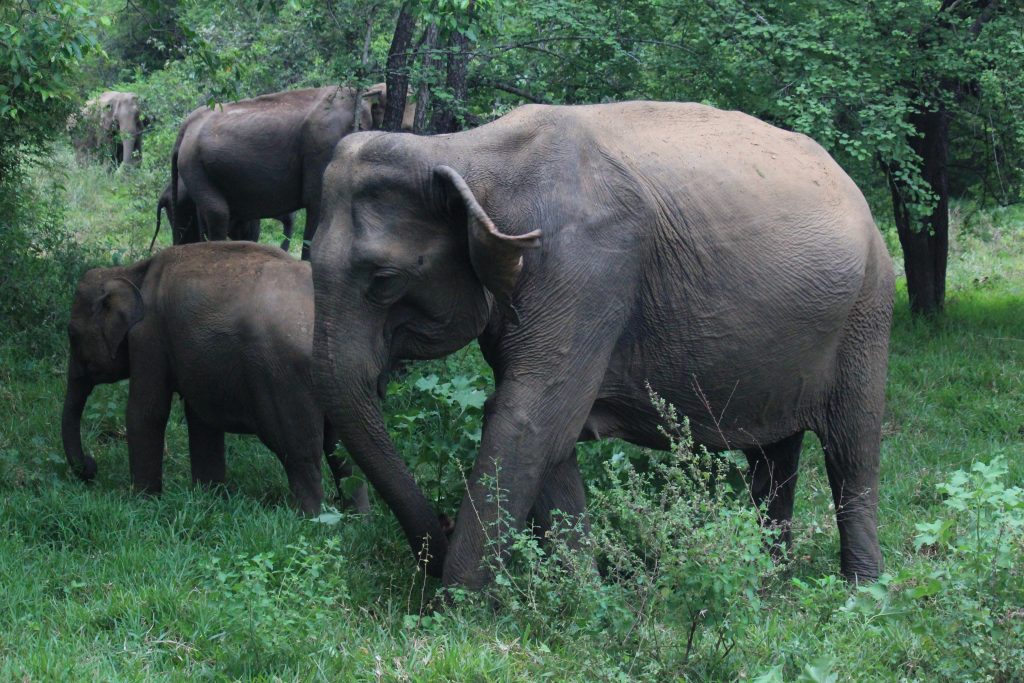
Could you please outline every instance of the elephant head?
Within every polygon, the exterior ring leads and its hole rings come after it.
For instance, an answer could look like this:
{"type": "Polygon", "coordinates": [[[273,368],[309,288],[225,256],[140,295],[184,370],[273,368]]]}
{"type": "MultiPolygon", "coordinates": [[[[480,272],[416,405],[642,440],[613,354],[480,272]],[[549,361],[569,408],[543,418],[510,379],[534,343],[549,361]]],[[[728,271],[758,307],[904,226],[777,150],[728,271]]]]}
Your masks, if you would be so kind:
{"type": "Polygon", "coordinates": [[[461,348],[477,337],[488,323],[495,303],[514,319],[512,296],[521,267],[523,251],[539,244],[540,232],[509,236],[498,229],[458,171],[434,160],[428,151],[432,138],[374,132],[351,135],[341,141],[324,176],[324,202],[312,252],[315,297],[314,380],[318,396],[340,433],[346,447],[402,523],[415,553],[426,535],[439,540],[441,529],[388,437],[378,405],[388,369],[400,359],[435,359],[461,348]]]}
{"type": "Polygon", "coordinates": [[[139,99],[135,93],[126,92],[106,91],[96,101],[96,106],[99,110],[99,118],[100,128],[113,138],[114,148],[113,155],[115,163],[137,163],[141,161],[142,149],[142,126],[139,99]]]}
{"type": "Polygon", "coordinates": [[[89,395],[97,384],[116,382],[129,377],[129,354],[127,336],[132,327],[144,317],[144,305],[140,289],[142,274],[138,266],[130,268],[93,269],[87,272],[79,282],[73,302],[68,326],[69,352],[67,387],[62,416],[61,431],[65,454],[69,464],[84,481],[93,478],[96,472],[95,460],[84,453],[81,437],[81,418],[89,395]]]}
{"type": "MultiPolygon", "coordinates": [[[[369,103],[373,129],[381,129],[387,102],[387,88],[385,83],[378,83],[369,87],[363,94],[363,98],[369,103]]],[[[400,130],[407,131],[412,131],[414,126],[416,103],[411,100],[411,90],[407,97],[400,130]]]]}

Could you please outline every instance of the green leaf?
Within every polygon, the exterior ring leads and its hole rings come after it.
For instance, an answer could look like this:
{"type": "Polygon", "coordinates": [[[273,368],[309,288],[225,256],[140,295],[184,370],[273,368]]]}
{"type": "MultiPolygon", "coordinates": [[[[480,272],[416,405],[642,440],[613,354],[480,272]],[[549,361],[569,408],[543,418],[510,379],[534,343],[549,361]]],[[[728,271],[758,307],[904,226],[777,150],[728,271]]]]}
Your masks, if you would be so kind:
{"type": "Polygon", "coordinates": [[[838,680],[838,674],[833,671],[835,663],[835,659],[827,655],[821,657],[806,665],[797,680],[800,683],[836,683],[838,680]]]}
{"type": "Polygon", "coordinates": [[[343,519],[344,515],[338,511],[328,507],[326,510],[316,517],[311,519],[312,522],[328,525],[336,525],[343,519]]]}

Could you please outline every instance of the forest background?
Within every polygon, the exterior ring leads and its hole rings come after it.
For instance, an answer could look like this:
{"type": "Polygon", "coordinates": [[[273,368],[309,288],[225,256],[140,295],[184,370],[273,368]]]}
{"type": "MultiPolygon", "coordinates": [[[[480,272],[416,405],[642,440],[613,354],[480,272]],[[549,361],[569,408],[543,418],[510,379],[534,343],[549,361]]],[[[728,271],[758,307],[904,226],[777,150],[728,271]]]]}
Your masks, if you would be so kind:
{"type": "MultiPolygon", "coordinates": [[[[1024,6],[997,0],[632,0],[232,1],[10,0],[0,6],[0,514],[0,677],[142,680],[186,676],[217,679],[610,680],[1018,680],[1024,676],[1024,581],[1022,571],[1024,397],[1024,6]],[[92,488],[70,478],[61,454],[57,422],[66,349],[63,331],[74,283],[86,267],[145,258],[157,199],[169,177],[169,155],[180,122],[193,108],[280,90],[336,83],[363,86],[382,81],[417,100],[417,133],[449,132],[482,124],[526,102],[572,104],[639,99],[694,101],[740,110],[814,138],[830,151],[866,194],[900,273],[883,459],[882,538],[889,572],[875,586],[849,587],[834,577],[838,544],[819,447],[809,436],[800,475],[794,560],[777,568],[765,563],[758,531],[737,495],[686,489],[691,505],[679,507],[664,496],[681,464],[619,443],[589,445],[580,458],[592,491],[593,556],[604,572],[554,543],[543,547],[524,535],[487,600],[474,595],[437,614],[424,606],[436,587],[414,571],[390,514],[378,509],[367,521],[326,513],[319,524],[296,518],[286,506],[286,486],[272,455],[243,437],[229,443],[230,493],[222,498],[187,487],[184,428],[178,415],[167,435],[169,492],[155,502],[128,493],[122,414],[125,386],[98,391],[87,414],[102,475],[92,488]],[[109,88],[139,93],[148,122],[142,165],[113,172],[102,160],[76,165],[66,138],[65,121],[89,97],[109,88]]],[[[463,467],[472,460],[490,374],[474,348],[445,361],[419,365],[390,389],[388,408],[393,437],[438,506],[455,510],[463,467]]],[[[265,222],[266,240],[276,241],[276,223],[265,222]]]]}

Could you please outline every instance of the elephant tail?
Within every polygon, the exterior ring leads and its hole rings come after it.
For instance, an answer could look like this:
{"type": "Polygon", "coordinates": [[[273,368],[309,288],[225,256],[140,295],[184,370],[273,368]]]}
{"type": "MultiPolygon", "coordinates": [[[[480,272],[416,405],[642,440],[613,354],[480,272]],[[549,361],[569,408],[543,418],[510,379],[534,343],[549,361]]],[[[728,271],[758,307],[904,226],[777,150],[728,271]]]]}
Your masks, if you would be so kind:
{"type": "Polygon", "coordinates": [[[156,209],[156,227],[148,249],[151,254],[161,227],[161,212],[164,211],[167,213],[169,223],[173,226],[172,202],[170,197],[166,191],[161,196],[156,209]]]}

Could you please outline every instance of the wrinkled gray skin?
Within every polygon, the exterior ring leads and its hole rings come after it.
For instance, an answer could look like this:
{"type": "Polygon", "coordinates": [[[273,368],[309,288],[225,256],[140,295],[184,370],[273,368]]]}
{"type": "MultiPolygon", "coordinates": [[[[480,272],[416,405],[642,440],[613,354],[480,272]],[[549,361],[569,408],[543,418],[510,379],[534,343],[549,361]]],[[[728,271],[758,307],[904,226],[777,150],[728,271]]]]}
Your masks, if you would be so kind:
{"type": "MultiPolygon", "coordinates": [[[[173,187],[169,183],[158,201],[156,227],[150,246],[151,252],[161,226],[161,211],[165,211],[172,228],[172,245],[187,244],[204,241],[205,236],[200,233],[198,216],[195,204],[192,200],[182,180],[178,178],[177,206],[174,202],[173,187]]],[[[247,221],[232,221],[228,234],[230,239],[239,240],[258,241],[260,234],[260,223],[259,218],[247,221]]],[[[275,217],[282,225],[285,237],[280,247],[288,252],[294,227],[294,216],[290,213],[275,217]]]]}
{"type": "MultiPolygon", "coordinates": [[[[173,393],[182,395],[187,420],[192,477],[196,483],[213,484],[225,481],[224,432],[255,434],[282,460],[297,507],[307,515],[319,514],[322,502],[321,457],[332,452],[336,438],[314,400],[310,375],[313,309],[310,268],[273,247],[242,242],[200,244],[167,248],[153,257],[130,266],[89,270],[78,284],[68,328],[70,347],[67,391],[62,418],[62,437],[68,462],[84,480],[94,477],[97,463],[83,452],[80,419],[94,385],[130,379],[126,421],[130,471],[134,489],[150,493],[161,492],[165,430],[173,393]]],[[[333,456],[327,458],[337,482],[351,472],[348,463],[333,456]]],[[[359,510],[369,509],[364,485],[346,503],[359,510]]]]}
{"type": "Polygon", "coordinates": [[[526,106],[474,131],[429,137],[365,132],[342,140],[325,174],[323,216],[312,248],[315,302],[314,383],[347,448],[397,515],[414,550],[429,536],[435,571],[442,555],[444,583],[478,588],[490,578],[480,564],[499,513],[486,481],[499,477],[503,509],[518,526],[531,518],[543,529],[555,508],[576,516],[584,514],[584,491],[573,445],[579,440],[616,437],[656,449],[668,447],[644,383],[690,418],[694,439],[712,449],[742,449],[749,459],[752,495],[785,532],[790,522],[802,434],[811,429],[822,439],[840,534],[842,574],[852,579],[874,579],[883,567],[876,529],[880,436],[893,290],[893,266],[860,191],[823,149],[808,138],[772,127],[749,116],[693,104],[633,102],[575,107],[526,106]],[[396,359],[438,358],[478,338],[497,383],[487,402],[481,446],[447,551],[434,517],[391,443],[382,422],[375,381],[396,359]]]}
{"type": "Polygon", "coordinates": [[[307,211],[302,258],[308,260],[309,244],[318,222],[322,174],[339,139],[355,130],[368,130],[381,120],[386,102],[386,88],[379,84],[364,92],[337,86],[280,92],[193,111],[181,126],[172,154],[172,192],[179,176],[188,188],[200,219],[200,232],[211,240],[228,239],[232,225],[243,225],[255,219],[281,216],[303,208],[307,211]]]}
{"type": "Polygon", "coordinates": [[[111,155],[115,164],[138,164],[142,157],[142,137],[143,127],[141,121],[139,99],[135,93],[111,91],[106,91],[98,97],[88,101],[69,127],[73,127],[73,141],[79,162],[83,161],[91,150],[101,149],[110,144],[111,155]]]}

